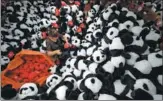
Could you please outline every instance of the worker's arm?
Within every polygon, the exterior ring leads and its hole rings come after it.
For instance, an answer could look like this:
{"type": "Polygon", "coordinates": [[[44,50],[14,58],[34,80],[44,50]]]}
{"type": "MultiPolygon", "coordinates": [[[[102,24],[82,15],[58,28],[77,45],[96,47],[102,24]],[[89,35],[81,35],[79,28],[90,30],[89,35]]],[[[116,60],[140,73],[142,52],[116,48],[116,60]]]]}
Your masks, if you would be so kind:
{"type": "Polygon", "coordinates": [[[47,45],[46,48],[46,54],[49,56],[60,55],[61,53],[61,51],[59,50],[52,50],[51,48],[51,44],[52,43],[48,42],[45,44],[47,45]]]}
{"type": "Polygon", "coordinates": [[[60,55],[61,53],[61,51],[60,50],[57,50],[53,51],[48,51],[46,52],[48,56],[60,55]]]}

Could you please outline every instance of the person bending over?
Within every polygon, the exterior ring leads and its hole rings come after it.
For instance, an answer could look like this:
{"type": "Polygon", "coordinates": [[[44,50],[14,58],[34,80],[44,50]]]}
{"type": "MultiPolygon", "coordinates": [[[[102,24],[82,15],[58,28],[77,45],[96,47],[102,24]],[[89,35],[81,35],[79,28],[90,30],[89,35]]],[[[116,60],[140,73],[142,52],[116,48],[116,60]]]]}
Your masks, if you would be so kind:
{"type": "Polygon", "coordinates": [[[67,38],[65,36],[58,33],[58,28],[57,27],[53,27],[49,29],[48,34],[48,38],[46,40],[46,46],[47,50],[46,48],[46,54],[51,57],[53,61],[57,64],[60,64],[59,58],[61,54],[62,56],[62,50],[64,46],[64,44],[67,40],[67,38]]]}

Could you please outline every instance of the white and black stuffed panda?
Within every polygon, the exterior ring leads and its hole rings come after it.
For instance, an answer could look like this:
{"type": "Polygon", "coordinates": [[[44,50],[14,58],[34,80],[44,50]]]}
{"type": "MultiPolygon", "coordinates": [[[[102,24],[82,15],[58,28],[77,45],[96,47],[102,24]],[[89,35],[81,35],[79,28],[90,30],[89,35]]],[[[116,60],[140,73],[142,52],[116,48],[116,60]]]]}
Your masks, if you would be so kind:
{"type": "Polygon", "coordinates": [[[95,50],[91,56],[92,60],[97,63],[101,63],[105,61],[107,59],[107,55],[103,52],[105,51],[98,49],[100,50],[95,50]]]}
{"type": "Polygon", "coordinates": [[[61,82],[62,78],[61,76],[56,74],[54,74],[50,75],[48,78],[47,76],[46,82],[46,86],[50,88],[53,88],[61,82]]]}
{"type": "Polygon", "coordinates": [[[51,25],[50,21],[44,18],[42,19],[41,20],[39,24],[39,27],[42,28],[44,27],[47,28],[51,25]]]}
{"type": "Polygon", "coordinates": [[[136,80],[135,84],[134,85],[134,91],[131,93],[133,93],[132,96],[134,99],[138,100],[142,99],[140,100],[153,100],[153,95],[156,95],[156,87],[149,79],[143,78],[141,79],[136,80]]]}
{"type": "Polygon", "coordinates": [[[27,100],[32,99],[37,99],[38,101],[37,95],[39,90],[37,85],[34,83],[26,83],[22,85],[19,90],[18,95],[18,99],[22,100],[26,100],[29,99],[27,100]]]}
{"type": "Polygon", "coordinates": [[[10,61],[10,59],[6,56],[1,56],[1,69],[2,71],[6,69],[8,64],[10,61]]]}
{"type": "Polygon", "coordinates": [[[81,81],[79,84],[79,89],[83,92],[92,92],[94,94],[98,93],[101,89],[103,84],[103,82],[98,78],[99,77],[93,74],[89,74],[82,80],[81,81]]]}
{"type": "Polygon", "coordinates": [[[76,82],[73,76],[69,75],[67,76],[62,80],[60,84],[55,87],[53,87],[55,88],[51,90],[48,95],[48,99],[51,100],[65,100],[69,99],[69,96],[72,91],[75,90],[76,86],[76,83],[74,82],[76,82]]]}

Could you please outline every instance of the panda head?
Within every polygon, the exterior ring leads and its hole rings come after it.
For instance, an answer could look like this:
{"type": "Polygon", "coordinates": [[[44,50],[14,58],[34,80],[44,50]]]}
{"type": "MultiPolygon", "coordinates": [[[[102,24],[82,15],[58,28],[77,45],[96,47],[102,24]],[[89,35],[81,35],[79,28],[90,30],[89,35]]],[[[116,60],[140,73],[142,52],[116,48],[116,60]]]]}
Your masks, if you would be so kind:
{"type": "Polygon", "coordinates": [[[90,17],[94,17],[96,13],[96,10],[94,9],[90,9],[88,12],[88,16],[90,17]]]}
{"type": "Polygon", "coordinates": [[[134,22],[131,21],[131,20],[127,20],[123,23],[124,27],[125,25],[128,30],[132,28],[133,26],[134,28],[134,22]]]}
{"type": "Polygon", "coordinates": [[[108,21],[111,14],[113,12],[111,8],[108,6],[108,8],[103,11],[102,14],[101,19],[102,17],[103,21],[108,21]]]}
{"type": "Polygon", "coordinates": [[[84,16],[84,14],[81,10],[76,12],[76,17],[79,18],[84,16]]]}
{"type": "Polygon", "coordinates": [[[9,59],[13,59],[13,58],[15,55],[15,49],[11,46],[13,45],[8,44],[10,43],[2,42],[1,45],[1,54],[4,55],[8,56],[9,59]]]}
{"type": "Polygon", "coordinates": [[[105,61],[107,57],[106,58],[106,54],[102,51],[104,50],[95,50],[92,55],[92,57],[93,61],[97,63],[101,63],[105,61]]]}
{"type": "Polygon", "coordinates": [[[46,86],[49,87],[54,87],[61,82],[62,78],[60,75],[56,74],[53,74],[49,76],[46,80],[46,86]]]}
{"type": "Polygon", "coordinates": [[[97,94],[101,89],[103,85],[102,81],[96,76],[92,74],[88,74],[85,79],[81,80],[81,82],[79,82],[79,89],[85,92],[91,92],[95,94],[97,94]]]}
{"type": "Polygon", "coordinates": [[[42,27],[48,28],[51,24],[50,21],[44,18],[42,19],[41,20],[39,24],[39,25],[42,29],[42,27]]]}
{"type": "MultiPolygon", "coordinates": [[[[64,81],[67,82],[71,82],[69,83],[73,84],[73,90],[76,90],[77,88],[77,82],[75,78],[71,75],[67,75],[66,77],[65,75],[64,81]]],[[[70,88],[70,87],[69,86],[69,88],[70,88]]]]}
{"type": "Polygon", "coordinates": [[[93,32],[96,28],[96,27],[95,23],[91,23],[88,28],[87,31],[88,32],[92,32],[93,34],[93,32]]]}
{"type": "Polygon", "coordinates": [[[90,42],[94,41],[92,40],[94,39],[92,34],[94,33],[91,32],[87,32],[86,36],[85,34],[85,39],[90,42]]]}
{"type": "Polygon", "coordinates": [[[139,54],[138,54],[134,52],[129,52],[127,53],[129,56],[130,57],[126,59],[126,63],[129,65],[133,66],[139,57],[140,57],[139,54]]]}
{"type": "Polygon", "coordinates": [[[71,42],[74,46],[79,47],[80,47],[80,44],[81,42],[79,38],[75,37],[76,38],[72,39],[72,42],[71,42]]]}
{"type": "MultiPolygon", "coordinates": [[[[7,66],[7,65],[10,61],[10,59],[6,56],[1,56],[1,66],[7,66]]],[[[2,70],[4,69],[3,67],[2,70]]]]}
{"type": "Polygon", "coordinates": [[[27,8],[25,7],[20,7],[20,11],[23,12],[27,13],[27,8]]]}
{"type": "Polygon", "coordinates": [[[145,91],[149,93],[150,94],[155,95],[156,93],[156,87],[151,81],[151,80],[145,78],[143,79],[144,78],[136,80],[135,84],[134,85],[134,90],[136,90],[140,89],[145,91]]]}
{"type": "Polygon", "coordinates": [[[116,27],[113,27],[109,28],[106,34],[106,36],[109,40],[113,40],[114,38],[118,36],[119,32],[119,29],[115,28],[116,27]]]}
{"type": "Polygon", "coordinates": [[[10,59],[6,56],[1,56],[1,67],[2,71],[6,69],[8,64],[10,61],[10,59]]]}
{"type": "Polygon", "coordinates": [[[103,36],[102,30],[100,29],[98,29],[93,32],[93,37],[96,39],[101,39],[103,36]]]}
{"type": "Polygon", "coordinates": [[[36,84],[34,83],[26,83],[24,84],[20,87],[18,95],[19,99],[23,99],[30,96],[36,96],[38,93],[38,88],[36,84]]]}

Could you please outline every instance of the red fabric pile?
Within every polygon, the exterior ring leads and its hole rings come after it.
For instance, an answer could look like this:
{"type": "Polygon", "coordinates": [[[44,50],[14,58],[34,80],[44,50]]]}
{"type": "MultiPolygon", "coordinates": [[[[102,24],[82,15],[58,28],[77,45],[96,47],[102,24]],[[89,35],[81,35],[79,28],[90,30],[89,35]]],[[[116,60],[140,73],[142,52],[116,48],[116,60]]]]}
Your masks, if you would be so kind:
{"type": "Polygon", "coordinates": [[[28,55],[29,56],[25,56],[23,57],[24,63],[15,69],[11,71],[10,72],[8,76],[10,78],[21,83],[30,82],[34,82],[38,79],[44,76],[45,76],[49,75],[48,70],[49,66],[50,68],[51,66],[52,65],[48,64],[48,61],[40,56],[36,56],[28,55]]]}

